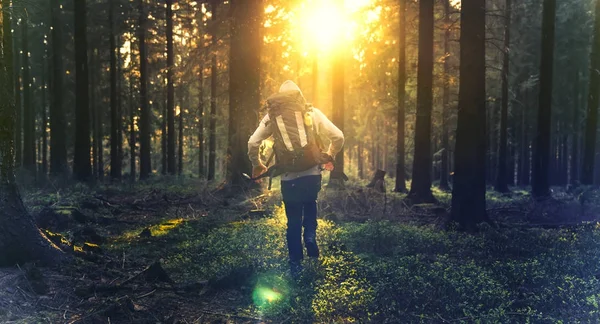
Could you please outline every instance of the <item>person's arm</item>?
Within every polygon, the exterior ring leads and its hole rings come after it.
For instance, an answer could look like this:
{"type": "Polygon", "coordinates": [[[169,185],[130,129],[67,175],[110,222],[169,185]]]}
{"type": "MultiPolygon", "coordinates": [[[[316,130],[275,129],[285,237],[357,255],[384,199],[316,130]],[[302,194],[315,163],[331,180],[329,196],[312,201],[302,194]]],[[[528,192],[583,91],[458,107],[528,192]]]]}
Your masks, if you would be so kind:
{"type": "Polygon", "coordinates": [[[248,156],[251,162],[253,167],[265,166],[260,159],[259,153],[260,147],[263,141],[270,137],[272,134],[271,128],[266,124],[269,120],[268,115],[263,118],[258,127],[250,138],[248,142],[248,156]]]}
{"type": "Polygon", "coordinates": [[[331,142],[327,152],[326,153],[332,157],[335,158],[338,153],[342,150],[344,143],[344,136],[343,132],[328,119],[319,109],[313,108],[314,120],[317,125],[317,129],[319,133],[327,137],[331,142]]]}

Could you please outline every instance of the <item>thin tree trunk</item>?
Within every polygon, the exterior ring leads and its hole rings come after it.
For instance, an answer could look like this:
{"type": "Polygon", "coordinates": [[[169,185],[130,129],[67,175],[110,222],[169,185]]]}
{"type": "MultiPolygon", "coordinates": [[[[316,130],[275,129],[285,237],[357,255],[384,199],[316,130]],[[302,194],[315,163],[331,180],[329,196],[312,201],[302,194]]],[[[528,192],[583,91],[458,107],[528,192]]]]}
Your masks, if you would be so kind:
{"type": "Polygon", "coordinates": [[[533,162],[533,171],[532,192],[533,196],[540,198],[550,196],[550,191],[548,179],[549,175],[550,150],[551,144],[552,83],[553,71],[555,17],[556,0],[544,0],[542,28],[542,46],[541,51],[542,55],[540,67],[540,77],[539,104],[537,122],[536,148],[533,162]]]}
{"type": "Polygon", "coordinates": [[[51,174],[56,177],[65,177],[68,173],[67,155],[66,144],[66,118],[63,98],[64,94],[64,77],[63,58],[62,53],[64,45],[63,38],[63,27],[61,21],[61,10],[59,0],[51,0],[52,10],[52,29],[51,34],[52,38],[53,64],[53,84],[52,108],[50,112],[50,159],[51,157],[50,170],[51,174]]]}
{"type": "Polygon", "coordinates": [[[75,118],[76,120],[74,166],[73,165],[75,179],[81,181],[90,181],[92,176],[90,160],[90,127],[89,90],[87,42],[86,4],[86,0],[74,0],[74,6],[75,51],[76,71],[76,101],[75,118]]]}
{"type": "Polygon", "coordinates": [[[179,134],[178,143],[178,168],[177,172],[180,177],[183,173],[183,168],[184,146],[184,132],[183,123],[184,105],[187,106],[187,100],[185,100],[180,103],[181,106],[179,116],[179,134]]]}
{"type": "MultiPolygon", "coordinates": [[[[406,72],[406,0],[399,0],[399,47],[398,70],[398,99],[397,122],[397,142],[396,171],[395,192],[407,192],[405,173],[405,121],[406,79],[407,75],[406,72]]],[[[360,165],[359,174],[362,179],[362,164],[361,152],[359,152],[360,165]]],[[[358,146],[362,148],[362,143],[358,146]]]]}
{"type": "Polygon", "coordinates": [[[44,52],[44,59],[42,65],[42,84],[41,88],[42,94],[42,128],[41,126],[42,134],[42,150],[41,154],[42,158],[42,176],[43,180],[46,180],[48,173],[48,137],[47,130],[48,120],[47,116],[48,104],[47,100],[48,84],[47,76],[48,74],[48,65],[47,67],[48,54],[47,47],[44,52]]]}
{"type": "Polygon", "coordinates": [[[218,44],[216,35],[217,29],[216,10],[217,12],[218,1],[212,0],[211,3],[212,18],[211,25],[212,50],[211,57],[212,62],[211,69],[211,101],[209,131],[210,136],[209,141],[209,149],[208,174],[207,178],[210,182],[215,179],[216,158],[216,120],[217,116],[216,112],[217,102],[217,60],[216,49],[218,44]]]}
{"type": "Polygon", "coordinates": [[[132,80],[133,78],[130,74],[129,81],[129,135],[129,139],[130,161],[130,180],[132,183],[135,182],[136,176],[136,144],[135,121],[135,108],[134,99],[133,84],[132,80]]]}
{"type": "Polygon", "coordinates": [[[101,69],[99,64],[98,49],[94,49],[92,52],[92,66],[91,73],[92,75],[90,92],[92,96],[91,104],[92,110],[92,114],[94,115],[95,125],[94,139],[95,157],[97,161],[96,165],[97,169],[93,172],[96,172],[99,181],[104,181],[104,146],[103,142],[104,138],[104,115],[97,103],[96,98],[99,95],[96,87],[96,83],[98,79],[98,71],[101,69]]]}
{"type": "Polygon", "coordinates": [[[114,15],[114,1],[109,1],[109,21],[110,65],[110,104],[111,126],[111,149],[110,153],[111,157],[111,177],[113,180],[117,180],[121,178],[121,167],[122,163],[121,158],[119,155],[119,130],[121,126],[121,117],[118,110],[117,95],[117,52],[114,28],[115,28],[114,15]]]}
{"type": "Polygon", "coordinates": [[[198,135],[199,157],[198,155],[199,163],[199,177],[202,178],[206,176],[205,167],[205,155],[204,132],[204,109],[205,104],[204,83],[204,66],[201,62],[200,70],[199,83],[199,98],[198,135]]]}
{"type": "Polygon", "coordinates": [[[139,21],[138,32],[140,59],[140,101],[141,105],[140,128],[140,179],[148,179],[152,171],[151,166],[151,161],[150,148],[151,150],[150,136],[152,131],[151,122],[151,113],[148,101],[148,92],[147,88],[148,80],[148,63],[147,59],[145,35],[147,26],[146,25],[147,20],[143,0],[139,0],[139,21]]]}
{"type": "MultiPolygon", "coordinates": [[[[561,137],[562,140],[561,145],[561,153],[560,151],[561,159],[561,165],[560,169],[561,181],[560,185],[565,187],[568,183],[568,170],[569,172],[568,163],[568,135],[565,128],[564,130],[563,130],[563,134],[561,137]]],[[[566,129],[566,122],[562,123],[564,124],[566,129]]]]}
{"type": "Polygon", "coordinates": [[[421,0],[419,4],[419,54],[417,80],[417,112],[415,130],[413,172],[411,189],[408,197],[412,203],[436,202],[431,191],[431,169],[432,165],[431,146],[431,126],[433,71],[433,48],[434,26],[434,0],[421,0]]]}
{"type": "MultiPolygon", "coordinates": [[[[15,95],[16,113],[15,138],[15,152],[16,168],[21,168],[23,160],[22,133],[22,116],[23,118],[22,95],[21,87],[22,83],[21,81],[22,63],[22,55],[18,55],[20,46],[21,48],[22,39],[20,43],[17,38],[14,40],[15,46],[14,59],[16,62],[14,70],[15,95]]],[[[15,28],[17,28],[18,24],[15,24],[15,28]]]]}
{"type": "Polygon", "coordinates": [[[500,120],[500,137],[498,162],[497,176],[496,181],[495,190],[499,192],[508,192],[507,155],[507,137],[508,119],[509,87],[509,82],[510,36],[511,14],[511,0],[506,0],[505,5],[505,13],[504,40],[503,55],[502,78],[502,104],[500,120]]]}
{"type": "Polygon", "coordinates": [[[489,221],[486,213],[485,154],[486,150],[485,135],[485,109],[486,105],[485,82],[485,0],[480,0],[462,1],[461,14],[461,25],[460,38],[461,42],[460,55],[460,77],[459,104],[456,137],[455,162],[455,173],[453,179],[453,187],[451,209],[451,219],[459,224],[460,228],[469,231],[474,231],[478,223],[489,221]]]}
{"type": "Polygon", "coordinates": [[[450,92],[450,82],[449,78],[450,74],[450,66],[449,61],[451,56],[449,47],[451,27],[450,14],[450,0],[444,0],[444,29],[445,27],[444,36],[444,52],[445,56],[444,63],[444,75],[442,117],[442,143],[441,164],[439,188],[442,190],[451,190],[448,181],[449,170],[448,159],[449,159],[448,154],[450,149],[448,132],[450,92]]]}
{"type": "Polygon", "coordinates": [[[35,134],[35,115],[33,106],[31,100],[32,98],[30,86],[31,85],[28,43],[28,20],[26,16],[23,16],[21,23],[22,39],[22,77],[23,99],[23,166],[34,178],[36,171],[36,157],[35,134]]]}
{"type": "Polygon", "coordinates": [[[168,105],[163,103],[162,115],[161,124],[161,172],[162,175],[167,175],[169,162],[168,157],[168,146],[167,123],[167,116],[168,114],[167,109],[168,105]]]}
{"type": "Polygon", "coordinates": [[[580,123],[579,117],[580,103],[581,103],[580,98],[579,88],[580,82],[580,73],[577,69],[573,88],[573,92],[575,100],[573,111],[573,116],[571,132],[571,150],[570,173],[570,184],[575,185],[579,185],[579,166],[580,168],[579,159],[579,153],[580,131],[579,127],[580,123]]]}
{"type": "Polygon", "coordinates": [[[176,174],[175,148],[176,144],[175,143],[176,139],[175,135],[174,96],[173,71],[174,69],[173,36],[173,15],[172,4],[173,0],[166,0],[166,21],[167,25],[166,28],[167,50],[167,105],[166,109],[167,127],[167,158],[168,172],[171,176],[176,174]]]}
{"type": "Polygon", "coordinates": [[[90,94],[91,122],[92,130],[93,142],[92,146],[93,160],[92,166],[94,175],[97,179],[100,179],[100,170],[98,162],[99,158],[99,147],[101,147],[101,143],[99,146],[100,139],[99,141],[100,136],[98,130],[99,115],[98,108],[96,104],[96,97],[97,67],[96,60],[97,56],[96,49],[92,49],[92,54],[90,60],[90,94]]]}

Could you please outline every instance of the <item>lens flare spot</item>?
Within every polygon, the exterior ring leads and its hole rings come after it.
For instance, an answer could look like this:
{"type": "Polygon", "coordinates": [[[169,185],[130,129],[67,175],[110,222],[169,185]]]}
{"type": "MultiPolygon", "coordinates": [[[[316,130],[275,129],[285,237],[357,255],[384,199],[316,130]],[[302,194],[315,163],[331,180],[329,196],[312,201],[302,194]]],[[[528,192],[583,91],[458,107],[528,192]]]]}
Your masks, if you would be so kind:
{"type": "Polygon", "coordinates": [[[282,279],[279,275],[270,274],[259,277],[252,295],[253,302],[255,306],[262,310],[266,310],[280,303],[286,299],[288,295],[288,287],[286,281],[282,279]]]}

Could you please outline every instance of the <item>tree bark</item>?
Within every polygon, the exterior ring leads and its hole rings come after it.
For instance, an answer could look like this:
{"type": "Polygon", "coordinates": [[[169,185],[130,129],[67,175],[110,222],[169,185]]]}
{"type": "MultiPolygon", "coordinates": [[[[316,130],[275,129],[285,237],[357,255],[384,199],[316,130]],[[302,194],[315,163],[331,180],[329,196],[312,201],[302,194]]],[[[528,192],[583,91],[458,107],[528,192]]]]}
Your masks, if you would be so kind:
{"type": "Polygon", "coordinates": [[[66,119],[64,103],[63,99],[64,95],[64,69],[62,52],[64,47],[63,36],[63,27],[61,21],[61,8],[58,0],[51,0],[52,10],[52,29],[51,33],[52,39],[53,63],[53,88],[52,105],[50,113],[50,171],[53,176],[58,177],[63,177],[69,174],[67,161],[66,138],[66,119]]]}
{"type": "MultiPolygon", "coordinates": [[[[398,99],[397,122],[397,133],[396,144],[397,156],[396,169],[395,192],[407,192],[405,172],[405,120],[406,82],[407,75],[406,72],[406,0],[399,0],[399,47],[398,70],[398,99]]],[[[362,176],[362,166],[360,170],[361,178],[362,176]]],[[[362,154],[359,151],[359,156],[362,154]]]]}
{"type": "Polygon", "coordinates": [[[232,18],[230,56],[229,101],[229,134],[228,159],[227,180],[230,185],[237,186],[247,183],[241,173],[251,173],[252,167],[248,155],[247,143],[257,124],[260,105],[260,58],[262,42],[260,31],[263,12],[263,0],[254,1],[241,1],[233,2],[231,8],[232,18]]]}
{"type": "Polygon", "coordinates": [[[211,68],[211,97],[210,101],[211,107],[210,106],[209,139],[208,177],[206,178],[210,181],[215,180],[216,157],[216,124],[217,88],[217,47],[218,43],[216,34],[218,29],[217,20],[216,21],[218,1],[212,0],[210,4],[210,9],[212,13],[211,26],[210,25],[212,46],[211,53],[211,59],[212,63],[211,68]]]}
{"type": "Polygon", "coordinates": [[[12,42],[11,27],[10,4],[10,0],[2,0],[2,6],[3,24],[1,32],[4,51],[2,57],[0,69],[0,87],[1,97],[5,99],[0,102],[0,251],[0,266],[9,266],[34,260],[39,260],[46,264],[56,264],[66,260],[66,256],[46,239],[36,226],[23,204],[15,182],[14,173],[15,164],[14,157],[15,142],[14,136],[16,113],[14,102],[15,84],[12,75],[13,71],[12,42]]]}
{"type": "Polygon", "coordinates": [[[600,100],[600,94],[598,90],[600,86],[600,0],[596,0],[595,18],[592,49],[590,59],[590,68],[589,87],[587,105],[587,111],[584,148],[583,165],[580,179],[582,184],[589,185],[593,184],[596,153],[597,121],[598,111],[598,107],[600,100]]]}
{"type": "Polygon", "coordinates": [[[449,168],[448,161],[449,157],[448,154],[450,149],[448,132],[450,92],[450,82],[449,78],[450,72],[450,66],[449,61],[451,56],[449,47],[451,27],[450,14],[450,0],[445,0],[444,3],[444,52],[445,56],[444,61],[443,99],[442,124],[442,142],[441,165],[439,187],[440,189],[446,191],[451,189],[448,182],[449,168]]]}
{"type": "Polygon", "coordinates": [[[42,128],[41,126],[42,134],[42,149],[41,153],[42,159],[42,180],[46,180],[48,173],[48,136],[47,132],[48,118],[47,114],[48,108],[47,96],[48,88],[48,68],[47,64],[48,60],[48,51],[46,47],[44,50],[44,57],[42,65],[42,83],[41,87],[42,95],[42,128]]]}
{"type": "MultiPolygon", "coordinates": [[[[363,149],[364,143],[362,139],[358,139],[357,150],[357,155],[358,175],[359,179],[363,179],[364,177],[364,166],[363,149]]],[[[404,170],[401,171],[404,172],[404,170]]]]}
{"type": "Polygon", "coordinates": [[[485,173],[486,133],[485,127],[486,123],[485,64],[485,0],[463,0],[461,4],[460,59],[460,77],[459,104],[456,137],[455,166],[451,207],[451,220],[457,222],[462,230],[475,231],[477,224],[487,221],[485,193],[486,193],[485,173]]]}
{"type": "Polygon", "coordinates": [[[140,58],[140,103],[141,107],[140,126],[140,179],[148,179],[152,171],[151,166],[151,161],[150,148],[151,150],[150,136],[152,131],[151,126],[151,113],[148,101],[148,91],[147,87],[148,81],[148,67],[146,43],[145,39],[147,18],[144,8],[144,0],[139,0],[139,10],[140,14],[139,19],[138,34],[140,58]]]}
{"type": "MultiPolygon", "coordinates": [[[[21,47],[21,42],[19,38],[13,40],[14,48],[13,52],[14,68],[14,81],[16,112],[15,137],[15,164],[16,168],[22,167],[22,155],[23,151],[22,146],[22,111],[21,82],[21,70],[22,64],[21,59],[22,55],[19,55],[19,50],[21,47]]],[[[19,24],[14,22],[15,33],[18,28],[19,24]]]]}
{"type": "Polygon", "coordinates": [[[550,195],[548,176],[550,158],[551,138],[552,88],[554,45],[555,20],[556,0],[544,0],[542,27],[542,39],[540,73],[539,105],[538,109],[537,126],[536,146],[533,163],[532,193],[535,198],[542,198],[550,195]]]}
{"type": "Polygon", "coordinates": [[[184,106],[187,106],[187,100],[182,100],[180,104],[181,106],[179,115],[178,140],[178,152],[177,156],[178,158],[178,162],[177,167],[178,165],[177,173],[180,177],[183,173],[183,168],[184,146],[184,128],[183,124],[184,106]]]}
{"type": "Polygon", "coordinates": [[[88,61],[87,46],[86,0],[74,0],[74,6],[75,51],[76,75],[76,80],[75,139],[75,149],[73,167],[75,179],[79,181],[89,181],[92,177],[90,158],[90,123],[88,61]]]}
{"type": "Polygon", "coordinates": [[[411,189],[407,198],[413,203],[427,203],[436,201],[431,191],[431,170],[432,166],[431,143],[431,117],[432,107],[433,65],[434,10],[434,0],[422,0],[419,4],[419,52],[417,82],[417,114],[415,127],[413,173],[411,189]]]}
{"type": "Polygon", "coordinates": [[[135,110],[134,97],[132,75],[130,75],[129,78],[129,132],[129,138],[130,160],[130,182],[135,182],[136,176],[136,143],[135,120],[135,110]]]}
{"type": "Polygon", "coordinates": [[[97,76],[97,63],[96,65],[97,54],[96,49],[92,49],[90,60],[90,100],[92,135],[93,140],[92,145],[92,160],[93,158],[92,168],[94,176],[99,180],[102,180],[100,172],[101,170],[99,166],[99,156],[100,152],[99,148],[100,137],[98,129],[99,117],[99,110],[96,104],[96,96],[97,90],[96,86],[97,76]]]}
{"type": "Polygon", "coordinates": [[[173,35],[173,13],[172,6],[173,0],[166,0],[166,21],[167,25],[166,28],[167,50],[167,105],[166,109],[167,113],[167,147],[168,173],[171,175],[176,175],[175,140],[174,92],[173,74],[174,66],[173,35]]]}
{"type": "Polygon", "coordinates": [[[111,125],[111,149],[110,153],[111,157],[111,177],[113,180],[117,180],[121,178],[121,168],[122,162],[119,153],[119,130],[121,126],[121,117],[118,110],[117,96],[118,92],[117,85],[117,52],[114,28],[115,28],[114,15],[114,1],[109,1],[109,21],[110,65],[110,103],[111,125]]]}
{"type": "Polygon", "coordinates": [[[35,129],[35,114],[31,100],[32,98],[30,86],[31,85],[28,38],[29,35],[28,28],[29,23],[26,15],[24,15],[21,22],[22,40],[22,76],[23,110],[23,151],[22,162],[23,166],[31,175],[35,177],[36,169],[35,129]]]}
{"type": "Polygon", "coordinates": [[[570,172],[570,184],[575,185],[579,185],[579,171],[580,165],[579,160],[580,124],[579,109],[580,111],[580,95],[579,91],[580,79],[580,73],[578,69],[576,72],[575,81],[573,85],[573,93],[575,100],[574,99],[573,116],[571,134],[571,149],[570,172]]]}
{"type": "Polygon", "coordinates": [[[506,0],[505,5],[505,15],[504,38],[503,56],[502,77],[502,103],[500,121],[500,137],[497,174],[495,190],[499,192],[509,192],[507,177],[507,140],[508,116],[509,90],[508,92],[509,82],[510,36],[511,14],[511,0],[506,0]]]}
{"type": "Polygon", "coordinates": [[[161,175],[168,175],[168,148],[167,121],[167,117],[168,113],[167,110],[168,104],[163,103],[161,123],[161,139],[160,137],[161,143],[161,175]]]}
{"type": "Polygon", "coordinates": [[[199,101],[198,116],[198,144],[199,148],[198,155],[199,162],[198,166],[199,176],[201,178],[205,177],[206,174],[205,169],[205,160],[204,119],[205,98],[204,89],[204,65],[202,62],[200,67],[199,86],[199,101]]]}

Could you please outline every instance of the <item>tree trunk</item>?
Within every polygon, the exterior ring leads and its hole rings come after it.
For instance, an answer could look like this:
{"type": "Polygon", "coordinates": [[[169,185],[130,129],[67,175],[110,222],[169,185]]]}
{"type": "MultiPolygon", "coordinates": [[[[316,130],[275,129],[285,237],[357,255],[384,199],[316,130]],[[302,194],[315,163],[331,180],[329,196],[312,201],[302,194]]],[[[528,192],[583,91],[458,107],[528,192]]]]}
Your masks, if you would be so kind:
{"type": "Polygon", "coordinates": [[[177,156],[178,158],[178,162],[177,167],[178,165],[177,173],[180,177],[183,173],[183,168],[184,146],[184,131],[183,122],[184,106],[187,106],[187,100],[183,100],[180,104],[181,106],[179,116],[179,125],[178,129],[179,133],[178,140],[178,152],[177,156]]]}
{"type": "Polygon", "coordinates": [[[485,175],[486,132],[485,127],[486,96],[485,91],[485,0],[464,0],[461,5],[460,58],[460,77],[459,104],[456,137],[455,162],[455,172],[453,180],[453,187],[451,209],[451,220],[458,222],[461,229],[469,231],[475,230],[478,223],[488,221],[485,196],[486,192],[485,175]]]}
{"type": "Polygon", "coordinates": [[[206,176],[205,167],[205,155],[204,132],[204,109],[205,104],[204,83],[204,66],[201,62],[200,70],[199,83],[199,94],[198,131],[198,135],[199,157],[198,155],[199,163],[199,177],[202,178],[206,176]]]}
{"type": "Polygon", "coordinates": [[[263,11],[263,0],[254,0],[256,1],[233,2],[231,8],[232,18],[230,56],[229,101],[229,136],[228,159],[227,180],[230,185],[237,186],[246,182],[241,173],[251,173],[251,164],[248,158],[247,142],[258,123],[258,110],[260,106],[260,59],[262,40],[260,33],[263,11]]]}
{"type": "Polygon", "coordinates": [[[506,0],[505,5],[505,13],[504,40],[503,55],[502,78],[502,103],[500,121],[500,137],[497,174],[495,190],[499,192],[509,192],[508,184],[507,161],[507,140],[508,116],[509,90],[508,92],[509,83],[510,35],[511,13],[511,0],[506,0]]]}
{"type": "Polygon", "coordinates": [[[580,125],[580,119],[579,115],[580,105],[580,95],[579,91],[580,79],[580,73],[577,69],[576,74],[575,81],[573,85],[573,93],[575,100],[573,110],[573,116],[571,132],[571,149],[570,172],[570,184],[575,185],[579,185],[579,166],[580,168],[579,159],[580,125]]]}
{"type": "Polygon", "coordinates": [[[136,144],[135,121],[135,109],[132,77],[130,74],[129,79],[129,114],[130,112],[129,121],[129,138],[130,160],[130,180],[132,183],[135,182],[136,176],[136,144]]]}
{"type": "Polygon", "coordinates": [[[50,171],[53,176],[58,177],[65,177],[68,173],[67,155],[66,144],[66,118],[63,98],[64,96],[64,78],[63,57],[62,52],[64,47],[63,36],[63,27],[61,23],[61,10],[59,0],[51,0],[52,10],[52,29],[51,33],[52,39],[53,62],[52,63],[54,71],[52,84],[53,88],[52,105],[50,113],[50,171]]]}
{"type": "MultiPolygon", "coordinates": [[[[399,47],[398,70],[398,100],[397,123],[397,149],[396,178],[394,191],[403,193],[407,191],[405,173],[405,125],[406,77],[407,77],[406,70],[406,0],[399,0],[399,47]]],[[[360,173],[362,178],[362,167],[360,173]]],[[[362,154],[359,151],[359,156],[362,154]]]]}
{"type": "Polygon", "coordinates": [[[97,89],[96,85],[97,79],[97,67],[96,60],[97,56],[96,49],[92,49],[92,54],[90,60],[90,99],[92,135],[93,139],[92,145],[93,161],[92,166],[94,175],[97,179],[102,180],[100,177],[100,170],[98,162],[99,158],[99,146],[99,141],[100,136],[98,130],[99,114],[99,110],[96,104],[96,97],[97,89]]]}
{"type": "Polygon", "coordinates": [[[551,137],[552,90],[554,38],[555,24],[555,14],[556,0],[544,0],[542,28],[542,40],[540,74],[539,104],[537,122],[536,150],[534,155],[533,168],[532,193],[534,197],[539,198],[550,196],[548,177],[550,157],[551,137]]]}
{"type": "Polygon", "coordinates": [[[527,90],[520,89],[518,93],[523,94],[521,102],[523,102],[521,116],[521,137],[520,142],[521,144],[519,156],[520,155],[521,172],[519,172],[518,179],[519,179],[518,184],[521,186],[528,186],[530,183],[530,153],[529,124],[529,117],[527,113],[527,109],[529,102],[529,98],[527,90]]]}
{"type": "Polygon", "coordinates": [[[48,123],[47,112],[48,108],[47,101],[48,83],[47,76],[49,71],[48,70],[47,61],[48,63],[48,51],[46,47],[44,51],[44,56],[42,66],[42,83],[41,87],[42,95],[42,128],[41,126],[42,134],[42,149],[41,153],[42,159],[42,180],[46,180],[48,173],[48,140],[47,127],[48,123]]]}
{"type": "Polygon", "coordinates": [[[450,149],[448,129],[449,116],[450,89],[449,85],[450,67],[449,60],[451,56],[449,47],[451,27],[450,14],[450,0],[444,0],[444,14],[445,12],[444,26],[445,30],[444,35],[444,51],[445,55],[444,64],[443,94],[442,121],[442,143],[441,164],[439,188],[444,191],[451,190],[448,181],[449,170],[448,159],[448,153],[450,149]]]}
{"type": "Polygon", "coordinates": [[[98,79],[98,71],[102,69],[98,63],[99,59],[98,49],[93,49],[92,54],[91,65],[92,67],[90,71],[92,77],[90,84],[91,85],[90,90],[91,98],[90,102],[92,113],[94,117],[94,130],[93,135],[94,139],[94,143],[93,147],[95,156],[93,157],[97,160],[95,164],[97,169],[94,170],[99,181],[104,181],[104,146],[103,142],[104,136],[104,118],[103,110],[97,104],[96,98],[99,94],[96,85],[98,79]]]}
{"type": "Polygon", "coordinates": [[[111,126],[111,178],[116,180],[121,178],[121,167],[122,163],[121,158],[119,155],[119,130],[121,126],[121,117],[118,110],[117,99],[118,90],[117,87],[117,52],[114,28],[115,28],[114,15],[114,9],[113,5],[114,1],[109,1],[109,21],[110,65],[110,104],[111,126]]]}
{"type": "Polygon", "coordinates": [[[217,11],[218,1],[212,0],[211,3],[210,9],[212,13],[211,26],[210,25],[212,48],[211,59],[212,63],[211,68],[211,101],[209,131],[209,143],[208,174],[207,178],[210,182],[215,179],[216,158],[216,126],[217,86],[217,56],[216,52],[218,43],[216,33],[218,29],[216,17],[217,11]]]}
{"type": "Polygon", "coordinates": [[[166,22],[167,24],[166,28],[167,50],[167,108],[166,106],[167,114],[167,148],[168,172],[171,176],[176,174],[175,149],[175,143],[174,98],[173,69],[174,71],[173,34],[173,13],[172,6],[173,0],[166,0],[166,22]]]}
{"type": "Polygon", "coordinates": [[[88,64],[87,46],[86,9],[86,0],[74,0],[74,6],[75,53],[76,73],[76,82],[75,137],[75,142],[74,165],[73,167],[75,179],[79,181],[90,181],[92,176],[90,160],[90,124],[88,64]]]}
{"type": "Polygon", "coordinates": [[[357,159],[358,175],[359,179],[363,179],[364,177],[364,167],[363,148],[364,144],[362,139],[358,139],[357,150],[357,159]]]}
{"type": "MultiPolygon", "coordinates": [[[[562,141],[561,142],[561,153],[560,151],[561,159],[561,164],[560,171],[561,181],[560,185],[565,187],[568,183],[568,169],[569,171],[568,164],[568,135],[565,128],[565,130],[563,130],[563,134],[561,136],[562,141]]],[[[566,129],[566,122],[562,123],[564,124],[566,129]]]]}
{"type": "Polygon", "coordinates": [[[116,72],[117,76],[116,85],[116,98],[117,114],[118,118],[117,123],[117,158],[119,162],[119,179],[122,179],[122,174],[124,154],[124,146],[123,148],[124,140],[123,136],[124,130],[128,124],[124,118],[123,107],[122,79],[121,75],[123,75],[120,51],[121,46],[121,35],[115,35],[116,39],[116,48],[117,52],[116,59],[116,72]]]}
{"type": "Polygon", "coordinates": [[[146,44],[145,38],[147,17],[144,8],[144,0],[139,0],[139,24],[138,32],[140,59],[140,103],[141,107],[140,126],[140,179],[147,179],[151,173],[151,157],[150,152],[151,148],[150,137],[152,131],[151,122],[151,113],[148,101],[148,92],[147,88],[148,80],[148,66],[146,44]]]}
{"type": "Polygon", "coordinates": [[[35,177],[36,165],[35,132],[35,115],[31,100],[32,98],[30,87],[31,83],[28,43],[28,27],[29,23],[26,15],[24,15],[21,22],[22,40],[22,75],[23,109],[23,151],[22,162],[23,166],[31,175],[35,177]]]}
{"type": "Polygon", "coordinates": [[[419,51],[417,81],[417,112],[415,128],[413,172],[412,183],[408,197],[412,203],[424,203],[436,201],[431,191],[431,170],[432,166],[431,145],[431,118],[432,106],[433,62],[434,12],[434,0],[422,0],[419,4],[419,51]]]}
{"type": "Polygon", "coordinates": [[[590,68],[589,87],[587,105],[587,111],[583,162],[583,166],[581,176],[581,183],[587,185],[593,184],[595,159],[596,155],[597,120],[598,112],[598,107],[600,100],[600,94],[598,90],[600,86],[600,1],[597,0],[596,3],[592,50],[590,60],[590,68]]]}
{"type": "MultiPolygon", "coordinates": [[[[15,93],[14,93],[16,108],[15,141],[15,152],[16,168],[20,168],[22,164],[22,112],[21,79],[22,55],[19,55],[22,41],[20,41],[20,37],[13,40],[14,44],[13,61],[14,59],[14,85],[15,93]]],[[[18,29],[18,23],[14,23],[13,28],[18,29]]]]}
{"type": "Polygon", "coordinates": [[[495,177],[497,154],[497,126],[496,121],[497,105],[495,101],[493,102],[488,102],[488,118],[489,116],[487,131],[489,141],[488,148],[488,160],[486,164],[487,179],[486,183],[491,185],[494,181],[495,177]]]}
{"type": "Polygon", "coordinates": [[[0,85],[1,97],[5,99],[0,104],[0,219],[0,266],[12,266],[16,263],[22,263],[34,260],[38,260],[48,264],[56,264],[65,260],[66,256],[46,239],[36,226],[32,218],[28,213],[23,204],[15,182],[14,173],[14,136],[16,113],[14,102],[15,85],[12,74],[14,70],[13,66],[11,24],[10,10],[6,9],[10,6],[10,1],[2,0],[2,13],[3,17],[2,38],[4,51],[2,58],[4,68],[0,70],[0,85]]]}
{"type": "Polygon", "coordinates": [[[167,116],[168,114],[167,109],[168,105],[163,103],[164,105],[162,110],[161,127],[161,159],[161,175],[167,175],[168,171],[168,149],[167,120],[167,116]]]}

